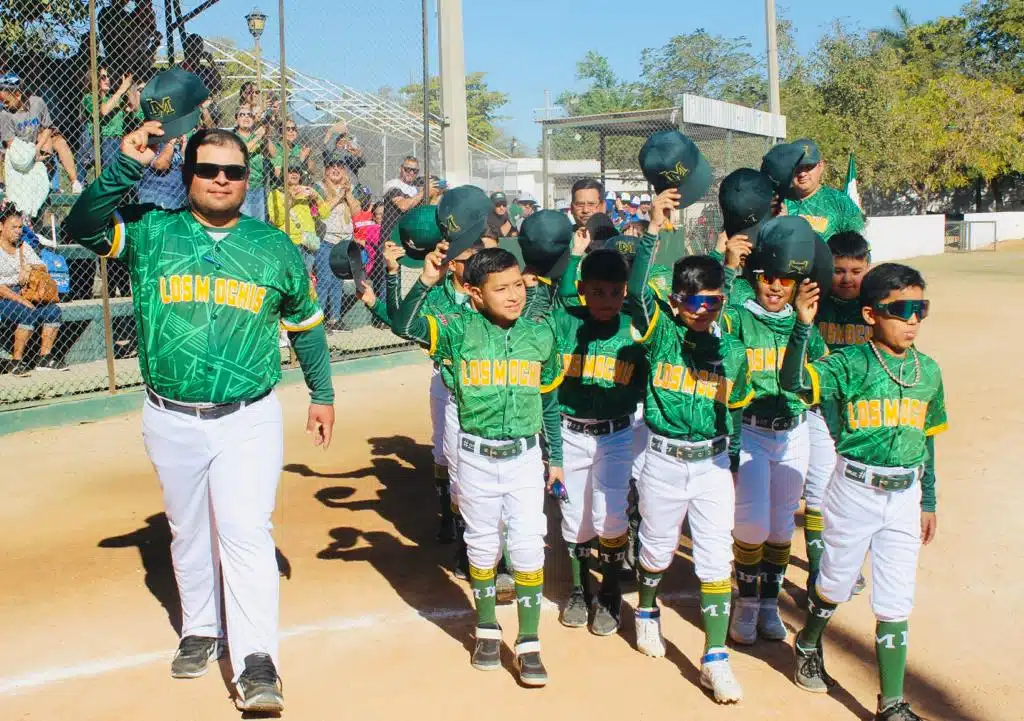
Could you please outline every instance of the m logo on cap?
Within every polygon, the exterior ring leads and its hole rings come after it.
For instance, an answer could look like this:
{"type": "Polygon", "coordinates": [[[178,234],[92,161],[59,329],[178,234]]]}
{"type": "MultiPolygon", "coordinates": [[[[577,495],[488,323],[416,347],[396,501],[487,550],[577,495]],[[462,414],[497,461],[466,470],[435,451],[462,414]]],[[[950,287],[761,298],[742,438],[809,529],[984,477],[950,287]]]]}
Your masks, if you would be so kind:
{"type": "Polygon", "coordinates": [[[789,263],[788,272],[795,273],[806,273],[810,266],[810,261],[797,261],[791,260],[789,263]]]}
{"type": "Polygon", "coordinates": [[[165,97],[161,98],[151,98],[147,100],[150,110],[150,114],[155,117],[160,117],[174,114],[175,110],[170,97],[165,97]]]}
{"type": "Polygon", "coordinates": [[[677,185],[682,182],[689,173],[689,169],[684,166],[682,162],[677,162],[677,163],[674,169],[664,170],[659,173],[670,183],[677,185]]]}
{"type": "Polygon", "coordinates": [[[811,152],[810,147],[807,143],[803,145],[804,154],[809,156],[811,152]]]}
{"type": "Polygon", "coordinates": [[[453,215],[448,215],[446,220],[444,226],[446,230],[449,234],[458,232],[462,229],[458,225],[453,215]]]}
{"type": "Polygon", "coordinates": [[[756,225],[759,221],[758,215],[752,213],[745,218],[745,222],[751,226],[756,225]]]}

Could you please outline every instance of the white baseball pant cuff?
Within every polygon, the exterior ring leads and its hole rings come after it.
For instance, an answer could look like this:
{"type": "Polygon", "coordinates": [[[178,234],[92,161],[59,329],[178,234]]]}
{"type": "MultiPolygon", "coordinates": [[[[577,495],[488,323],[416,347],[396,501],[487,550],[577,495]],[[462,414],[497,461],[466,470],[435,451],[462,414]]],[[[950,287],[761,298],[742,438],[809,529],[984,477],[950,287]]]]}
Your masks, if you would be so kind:
{"type": "Polygon", "coordinates": [[[444,422],[443,449],[448,468],[450,494],[453,504],[458,504],[458,441],[460,430],[457,405],[453,396],[449,393],[446,397],[444,408],[444,422]]]}
{"type": "Polygon", "coordinates": [[[831,478],[835,468],[836,460],[835,446],[826,422],[820,411],[810,411],[807,416],[810,452],[806,481],[804,485],[804,497],[807,508],[820,509],[823,501],[825,487],[831,478]]]}
{"type": "Polygon", "coordinates": [[[826,488],[823,512],[825,527],[823,534],[824,551],[817,583],[818,592],[837,604],[850,600],[867,552],[871,554],[872,581],[871,586],[871,605],[876,618],[881,621],[900,621],[909,618],[913,608],[918,557],[921,544],[921,487],[919,482],[902,491],[885,491],[852,481],[843,476],[845,461],[840,457],[832,480],[826,488]]]}
{"type": "MultiPolygon", "coordinates": [[[[471,445],[505,446],[510,441],[492,441],[461,432],[458,454],[459,474],[459,505],[466,526],[465,535],[469,561],[472,566],[483,569],[495,568],[500,555],[502,531],[506,531],[506,542],[512,565],[514,569],[541,569],[544,565],[544,537],[547,527],[544,505],[545,487],[541,452],[539,443],[515,457],[502,459],[489,458],[464,448],[464,442],[471,445]]],[[[524,439],[515,442],[525,444],[524,439]]]]}
{"type": "Polygon", "coordinates": [[[584,543],[597,536],[608,539],[621,538],[628,530],[627,507],[634,431],[631,425],[618,432],[600,436],[595,436],[570,430],[564,424],[562,430],[565,484],[569,500],[559,504],[562,516],[561,528],[563,539],[568,543],[584,543]]]}
{"type": "Polygon", "coordinates": [[[631,472],[631,478],[636,479],[640,479],[643,469],[646,449],[648,444],[648,428],[645,421],[643,404],[641,402],[638,406],[634,415],[633,432],[633,460],[631,472]]]}
{"type": "Polygon", "coordinates": [[[796,428],[785,431],[773,431],[744,425],[741,430],[741,449],[736,498],[734,537],[743,543],[758,545],[766,542],[787,543],[791,541],[795,526],[795,513],[798,507],[808,464],[809,450],[809,439],[806,422],[796,428]]]}
{"type": "MultiPolygon", "coordinates": [[[[639,562],[650,572],[661,572],[669,567],[678,547],[683,520],[689,515],[692,541],[692,555],[697,577],[705,583],[731,577],[732,565],[732,536],[735,496],[728,454],[722,453],[713,458],[697,461],[683,461],[648,449],[643,472],[637,484],[641,517],[639,532],[640,545],[639,562]]],[[[652,434],[652,439],[660,439],[663,444],[686,445],[682,442],[652,434]]]]}
{"type": "Polygon", "coordinates": [[[182,635],[221,636],[219,585],[222,574],[228,639],[235,682],[244,669],[244,658],[253,653],[268,653],[278,665],[279,581],[271,521],[283,460],[283,433],[281,407],[275,393],[230,415],[214,420],[204,420],[160,408],[146,400],[142,419],[144,444],[159,478],[172,537],[171,553],[181,601],[183,620],[182,635]]]}
{"type": "Polygon", "coordinates": [[[431,437],[433,462],[438,466],[448,466],[444,451],[445,411],[445,405],[450,395],[442,380],[442,376],[437,365],[434,365],[429,385],[429,400],[432,431],[431,437]]]}

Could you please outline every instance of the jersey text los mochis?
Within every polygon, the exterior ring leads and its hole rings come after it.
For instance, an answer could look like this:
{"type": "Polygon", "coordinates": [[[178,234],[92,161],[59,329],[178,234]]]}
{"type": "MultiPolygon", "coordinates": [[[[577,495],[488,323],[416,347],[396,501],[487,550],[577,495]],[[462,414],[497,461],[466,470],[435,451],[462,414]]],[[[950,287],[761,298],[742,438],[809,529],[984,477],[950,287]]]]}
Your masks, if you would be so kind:
{"type": "Polygon", "coordinates": [[[929,402],[908,398],[901,399],[864,399],[847,403],[847,422],[851,431],[888,427],[907,426],[924,431],[929,402]]]}
{"type": "Polygon", "coordinates": [[[159,288],[161,300],[164,304],[183,303],[207,303],[212,299],[215,304],[246,310],[255,314],[260,312],[267,292],[265,288],[256,284],[232,279],[195,275],[174,275],[167,277],[163,276],[159,277],[159,288]]]}
{"type": "Polygon", "coordinates": [[[461,360],[461,386],[507,386],[540,387],[541,369],[541,362],[515,359],[504,360],[475,359],[471,360],[461,360]]]}
{"type": "Polygon", "coordinates": [[[747,348],[746,352],[749,370],[755,372],[769,370],[773,371],[781,369],[785,354],[786,348],[766,347],[768,348],[747,348]]]}
{"type": "Polygon", "coordinates": [[[603,380],[625,386],[631,383],[635,370],[635,364],[625,361],[618,361],[616,358],[600,355],[563,354],[563,360],[564,374],[566,378],[577,378],[603,380]]]}
{"type": "Polygon", "coordinates": [[[721,375],[705,370],[695,372],[688,366],[659,362],[652,379],[652,383],[654,387],[703,397],[714,400],[724,405],[728,404],[734,382],[721,375]]]}
{"type": "Polygon", "coordinates": [[[841,345],[846,346],[866,344],[871,338],[871,327],[863,324],[841,323],[823,321],[818,324],[819,332],[827,345],[841,345]]]}

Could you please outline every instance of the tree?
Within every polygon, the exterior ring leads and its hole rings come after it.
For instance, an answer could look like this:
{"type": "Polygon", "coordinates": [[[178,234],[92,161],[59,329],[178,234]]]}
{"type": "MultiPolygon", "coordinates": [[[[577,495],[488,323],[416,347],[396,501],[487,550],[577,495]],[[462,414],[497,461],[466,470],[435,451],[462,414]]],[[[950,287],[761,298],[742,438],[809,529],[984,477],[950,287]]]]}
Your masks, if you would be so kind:
{"type": "MultiPolygon", "coordinates": [[[[485,142],[490,142],[499,136],[499,132],[494,123],[502,118],[497,111],[509,102],[507,94],[489,89],[485,79],[486,73],[478,72],[466,75],[467,115],[469,134],[476,138],[485,142]]],[[[402,87],[399,91],[401,103],[413,113],[422,116],[423,106],[423,92],[422,83],[413,83],[402,87]]],[[[429,90],[429,111],[434,118],[441,118],[440,78],[435,76],[430,79],[429,90]]]]}
{"type": "Polygon", "coordinates": [[[909,10],[904,6],[896,5],[893,10],[893,14],[896,20],[896,27],[887,27],[874,30],[871,35],[875,41],[881,45],[900,51],[907,47],[909,31],[914,27],[909,10]]]}
{"type": "Polygon", "coordinates": [[[64,57],[78,49],[79,39],[83,33],[88,33],[88,4],[82,0],[9,0],[0,5],[0,64],[10,68],[10,61],[23,54],[38,53],[58,57],[64,57]]]}
{"type": "Polygon", "coordinates": [[[971,0],[964,12],[975,63],[989,77],[995,77],[1014,86],[1019,91],[1024,91],[1024,0],[971,0]]]}

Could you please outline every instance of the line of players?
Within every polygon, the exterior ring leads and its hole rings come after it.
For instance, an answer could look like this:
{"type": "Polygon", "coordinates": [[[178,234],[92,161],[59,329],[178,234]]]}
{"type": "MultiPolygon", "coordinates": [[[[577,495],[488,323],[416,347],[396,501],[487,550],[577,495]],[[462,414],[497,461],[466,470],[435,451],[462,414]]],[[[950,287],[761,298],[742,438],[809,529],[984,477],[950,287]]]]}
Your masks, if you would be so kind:
{"type": "Polygon", "coordinates": [[[801,155],[781,188],[744,169],[722,183],[721,202],[728,230],[715,254],[680,258],[671,269],[653,264],[658,236],[672,211],[703,195],[699,152],[687,137],[671,132],[661,168],[642,168],[658,189],[647,233],[640,237],[615,236],[597,247],[585,225],[587,210],[603,207],[604,189],[593,179],[573,187],[574,229],[562,213],[540,210],[525,221],[517,244],[481,238],[490,202],[479,188],[450,190],[438,208],[414,211],[399,225],[405,250],[392,244],[384,251],[389,271],[385,300],[364,284],[363,299],[395,332],[425,346],[436,364],[430,392],[435,452],[435,476],[442,505],[441,540],[458,540],[478,612],[472,666],[486,671],[500,667],[501,632],[494,610],[499,596],[515,596],[520,624],[515,649],[520,679],[527,686],[547,683],[537,632],[544,579],[544,491],[561,496],[562,533],[571,560],[572,588],[560,621],[603,636],[617,633],[621,615],[620,568],[634,549],[640,598],[634,613],[638,651],[653,657],[665,655],[657,597],[660,580],[676,554],[682,521],[688,516],[705,634],[700,680],[719,703],[738,702],[743,693],[729,663],[726,635],[739,645],[788,638],[777,608],[801,495],[806,489],[805,530],[810,569],[808,625],[797,635],[795,681],[808,691],[823,692],[835,684],[824,669],[820,637],[836,605],[852,596],[866,555],[871,548],[881,690],[876,719],[916,720],[902,693],[917,550],[935,534],[932,436],[945,428],[941,378],[936,365],[912,345],[928,307],[921,274],[903,265],[884,264],[870,271],[869,245],[858,232],[842,232],[830,238],[832,288],[820,288],[808,278],[820,238],[805,218],[785,214],[784,197],[801,155]],[[403,301],[399,292],[399,257],[419,249],[424,270],[403,301]],[[632,479],[639,500],[638,550],[631,545],[627,504],[632,479]],[[595,541],[602,578],[595,592],[590,569],[595,541]],[[742,222],[727,222],[745,207],[762,208],[742,222]],[[733,569],[739,594],[732,606],[733,569]]]}

